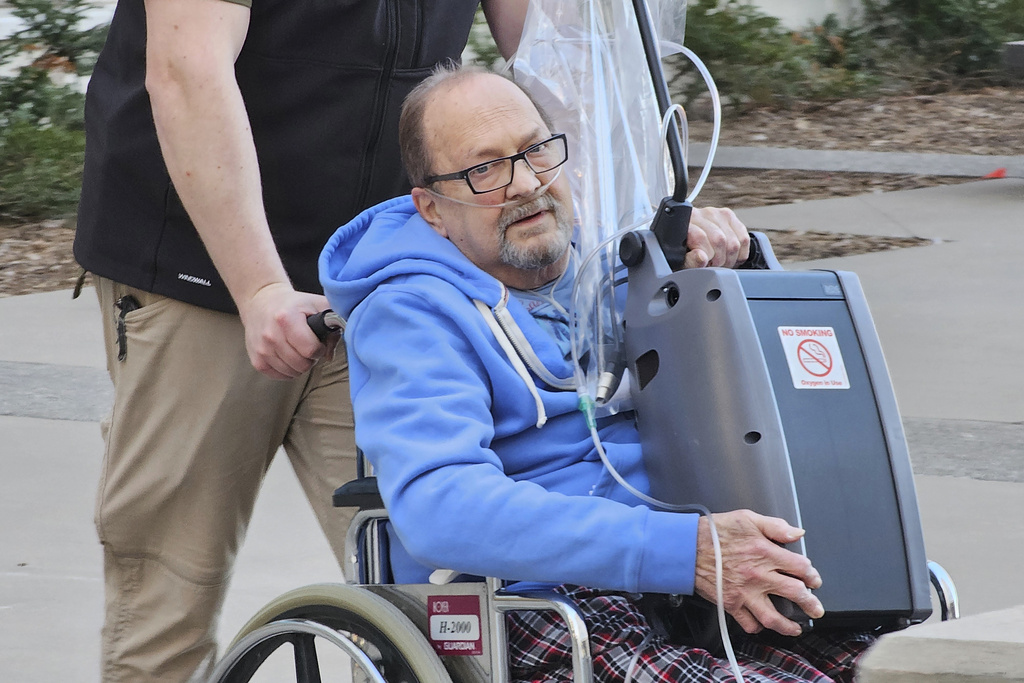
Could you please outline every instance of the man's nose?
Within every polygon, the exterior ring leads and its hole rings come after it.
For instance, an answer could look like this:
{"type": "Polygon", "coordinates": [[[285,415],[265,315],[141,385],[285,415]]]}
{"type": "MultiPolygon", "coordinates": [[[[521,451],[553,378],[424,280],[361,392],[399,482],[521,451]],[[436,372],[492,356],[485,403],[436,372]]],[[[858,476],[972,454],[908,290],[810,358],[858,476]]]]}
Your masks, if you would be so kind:
{"type": "Polygon", "coordinates": [[[506,196],[512,198],[531,194],[537,190],[543,184],[538,176],[524,159],[520,159],[513,165],[512,174],[512,181],[506,191],[506,196]]]}

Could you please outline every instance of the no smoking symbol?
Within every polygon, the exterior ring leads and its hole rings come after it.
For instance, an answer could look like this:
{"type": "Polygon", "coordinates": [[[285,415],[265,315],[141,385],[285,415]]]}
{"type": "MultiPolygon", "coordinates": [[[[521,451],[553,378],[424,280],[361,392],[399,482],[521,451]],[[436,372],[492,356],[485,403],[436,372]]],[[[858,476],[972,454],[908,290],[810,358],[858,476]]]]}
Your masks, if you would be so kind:
{"type": "Polygon", "coordinates": [[[818,341],[811,339],[805,339],[797,346],[797,358],[802,368],[810,374],[817,377],[824,377],[831,372],[833,365],[832,356],[826,347],[818,341]]]}

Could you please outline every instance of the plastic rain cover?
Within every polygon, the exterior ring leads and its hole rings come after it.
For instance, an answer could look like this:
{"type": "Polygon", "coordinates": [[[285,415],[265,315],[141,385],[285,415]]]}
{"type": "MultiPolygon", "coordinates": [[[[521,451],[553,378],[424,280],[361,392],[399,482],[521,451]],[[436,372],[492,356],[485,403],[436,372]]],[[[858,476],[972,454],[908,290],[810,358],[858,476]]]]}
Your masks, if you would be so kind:
{"type": "MultiPolygon", "coordinates": [[[[577,227],[576,248],[577,279],[573,302],[573,352],[578,390],[595,399],[599,375],[610,370],[623,373],[622,320],[623,291],[616,297],[614,282],[625,275],[617,256],[618,237],[632,229],[649,227],[655,209],[673,186],[672,170],[662,131],[662,122],[633,5],[630,0],[531,0],[518,52],[510,65],[514,79],[533,95],[550,116],[556,132],[565,132],[570,142],[570,158],[563,170],[571,175],[577,227]]],[[[663,57],[684,41],[686,0],[651,0],[646,7],[663,57]]],[[[623,407],[618,397],[629,397],[622,389],[604,408],[613,411],[623,407]]]]}

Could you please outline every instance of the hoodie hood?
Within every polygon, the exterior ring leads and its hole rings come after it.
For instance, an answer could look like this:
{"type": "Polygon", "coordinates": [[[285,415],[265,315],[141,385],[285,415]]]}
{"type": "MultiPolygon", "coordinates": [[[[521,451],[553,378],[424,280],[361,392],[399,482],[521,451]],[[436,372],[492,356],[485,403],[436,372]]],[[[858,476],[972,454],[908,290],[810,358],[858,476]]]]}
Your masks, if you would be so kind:
{"type": "Polygon", "coordinates": [[[491,308],[498,306],[505,296],[505,289],[499,281],[476,266],[453,244],[430,227],[419,215],[410,196],[405,195],[371,207],[337,230],[324,248],[319,259],[319,274],[324,291],[336,313],[347,319],[360,302],[382,283],[403,276],[423,274],[437,277],[457,287],[471,299],[482,301],[491,308]]]}
{"type": "Polygon", "coordinates": [[[439,296],[438,284],[444,283],[463,294],[470,312],[474,308],[493,334],[495,345],[500,347],[531,392],[538,407],[538,427],[546,422],[546,412],[529,373],[540,379],[544,385],[563,391],[575,390],[573,366],[564,357],[551,335],[541,328],[526,309],[501,282],[475,265],[450,241],[436,232],[418,213],[410,196],[402,196],[368,209],[339,229],[326,245],[319,259],[320,278],[326,295],[334,311],[347,320],[353,317],[362,302],[383,285],[392,285],[430,297],[439,296]]]}

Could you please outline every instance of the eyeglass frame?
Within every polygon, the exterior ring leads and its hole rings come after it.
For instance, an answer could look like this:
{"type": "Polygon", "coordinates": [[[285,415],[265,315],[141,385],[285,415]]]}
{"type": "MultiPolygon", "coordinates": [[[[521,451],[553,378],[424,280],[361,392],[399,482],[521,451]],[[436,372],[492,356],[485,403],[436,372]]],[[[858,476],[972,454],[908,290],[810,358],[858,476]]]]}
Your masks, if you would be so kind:
{"type": "Polygon", "coordinates": [[[550,172],[564,164],[568,159],[568,146],[566,134],[558,133],[536,143],[519,153],[478,163],[457,172],[445,174],[428,176],[424,178],[425,184],[430,185],[440,181],[455,180],[464,180],[474,195],[485,194],[506,188],[513,183],[516,163],[522,159],[535,174],[550,172]],[[474,188],[469,178],[469,172],[479,167],[501,162],[509,159],[511,169],[508,183],[492,189],[479,191],[474,188]],[[534,148],[558,139],[562,141],[565,153],[562,162],[542,171],[535,170],[527,156],[534,148]]]}

